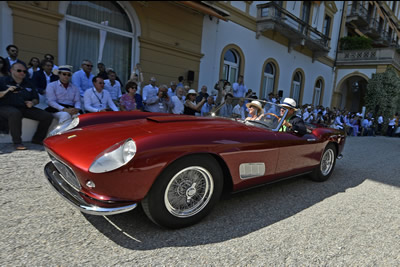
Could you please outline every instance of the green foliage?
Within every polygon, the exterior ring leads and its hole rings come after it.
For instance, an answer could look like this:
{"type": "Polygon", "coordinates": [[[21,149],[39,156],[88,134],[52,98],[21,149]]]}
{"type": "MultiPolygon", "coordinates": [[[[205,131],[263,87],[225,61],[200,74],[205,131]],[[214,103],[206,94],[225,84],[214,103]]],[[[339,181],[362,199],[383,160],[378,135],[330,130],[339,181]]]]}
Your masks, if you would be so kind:
{"type": "Polygon", "coordinates": [[[340,39],[340,49],[343,50],[354,50],[371,49],[372,47],[372,40],[366,37],[362,36],[348,36],[340,39]]]}
{"type": "MultiPolygon", "coordinates": [[[[394,69],[390,67],[383,73],[373,74],[367,86],[367,91],[365,96],[365,100],[367,112],[373,111],[374,115],[372,115],[376,118],[380,115],[382,115],[384,119],[384,126],[383,130],[387,128],[388,120],[390,118],[398,111],[400,110],[400,78],[394,69]]],[[[376,124],[377,119],[375,121],[376,124]]]]}

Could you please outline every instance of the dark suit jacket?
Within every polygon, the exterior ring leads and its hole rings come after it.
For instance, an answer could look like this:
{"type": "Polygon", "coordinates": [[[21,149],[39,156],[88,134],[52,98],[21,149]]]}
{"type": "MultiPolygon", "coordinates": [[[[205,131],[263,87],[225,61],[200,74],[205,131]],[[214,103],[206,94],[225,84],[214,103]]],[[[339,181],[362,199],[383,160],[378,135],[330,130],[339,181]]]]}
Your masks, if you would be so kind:
{"type": "MultiPolygon", "coordinates": [[[[47,86],[46,77],[42,70],[40,70],[33,73],[32,81],[38,92],[38,93],[43,94],[47,86]]],[[[57,75],[52,74],[50,78],[50,82],[53,82],[59,80],[59,76],[57,75]]]]}
{"type": "MultiPolygon", "coordinates": [[[[10,62],[8,57],[6,57],[5,60],[8,71],[10,71],[11,67],[10,62]]],[[[28,69],[25,63],[26,62],[20,61],[22,60],[17,59],[17,63],[20,63],[25,66],[26,69],[28,69]]]]}
{"type": "Polygon", "coordinates": [[[292,131],[299,134],[303,135],[307,133],[307,129],[302,118],[295,116],[294,116],[289,119],[289,123],[293,124],[292,125],[291,131],[292,131]]]}

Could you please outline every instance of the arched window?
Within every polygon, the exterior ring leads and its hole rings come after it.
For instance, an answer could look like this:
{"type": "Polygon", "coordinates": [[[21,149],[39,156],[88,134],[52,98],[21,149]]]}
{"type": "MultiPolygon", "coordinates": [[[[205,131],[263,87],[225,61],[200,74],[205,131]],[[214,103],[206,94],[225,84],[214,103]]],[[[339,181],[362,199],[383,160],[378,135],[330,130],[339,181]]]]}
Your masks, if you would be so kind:
{"type": "Polygon", "coordinates": [[[302,80],[302,75],[300,72],[296,72],[296,73],[292,82],[292,89],[293,87],[292,95],[291,97],[296,101],[297,105],[300,105],[301,86],[302,80]]]}
{"type": "Polygon", "coordinates": [[[320,103],[322,88],[322,81],[319,79],[318,79],[315,85],[314,90],[314,96],[312,104],[316,106],[322,104],[320,103]]]}
{"type": "Polygon", "coordinates": [[[132,44],[134,36],[130,20],[125,12],[118,3],[107,1],[71,1],[68,7],[66,15],[66,30],[67,36],[66,41],[67,43],[66,60],[68,64],[73,66],[75,70],[79,70],[82,60],[86,59],[91,60],[94,65],[92,73],[97,74],[97,63],[101,62],[105,64],[106,68],[112,68],[123,82],[127,81],[131,70],[132,54],[132,44]]]}
{"type": "Polygon", "coordinates": [[[264,69],[263,83],[263,87],[262,89],[263,95],[260,97],[263,98],[268,99],[268,94],[272,92],[274,92],[274,88],[276,71],[275,65],[272,63],[267,63],[264,69]]]}
{"type": "Polygon", "coordinates": [[[232,84],[237,81],[238,77],[240,61],[240,56],[235,50],[231,49],[225,53],[224,58],[223,74],[223,78],[227,80],[232,84]]]}

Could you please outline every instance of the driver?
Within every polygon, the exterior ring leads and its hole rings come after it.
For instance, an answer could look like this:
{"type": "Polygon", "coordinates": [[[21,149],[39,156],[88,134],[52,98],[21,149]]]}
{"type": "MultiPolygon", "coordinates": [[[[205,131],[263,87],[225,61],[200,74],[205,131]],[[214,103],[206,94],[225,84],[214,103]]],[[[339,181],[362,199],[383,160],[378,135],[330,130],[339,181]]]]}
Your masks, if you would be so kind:
{"type": "MultiPolygon", "coordinates": [[[[288,111],[286,118],[285,118],[281,127],[278,131],[289,132],[294,132],[303,135],[307,133],[307,129],[304,123],[303,119],[295,115],[296,110],[297,110],[296,106],[296,102],[294,99],[290,98],[285,98],[281,105],[279,106],[283,107],[287,107],[288,111]]],[[[281,108],[280,112],[281,118],[282,119],[285,112],[285,108],[281,108]]]]}
{"type": "Polygon", "coordinates": [[[262,119],[264,115],[264,111],[260,102],[255,100],[250,103],[246,104],[246,106],[249,110],[249,116],[244,120],[247,121],[251,121],[258,120],[262,119]]]}

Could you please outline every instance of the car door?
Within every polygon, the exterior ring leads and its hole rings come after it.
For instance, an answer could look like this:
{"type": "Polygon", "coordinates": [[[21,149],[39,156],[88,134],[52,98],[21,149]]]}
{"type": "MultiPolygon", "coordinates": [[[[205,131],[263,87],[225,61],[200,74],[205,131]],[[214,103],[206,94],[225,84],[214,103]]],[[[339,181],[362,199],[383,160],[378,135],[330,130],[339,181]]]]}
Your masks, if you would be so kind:
{"type": "Polygon", "coordinates": [[[285,132],[276,132],[279,140],[279,158],[276,169],[276,175],[294,175],[298,173],[306,171],[314,167],[319,162],[317,158],[315,153],[317,140],[316,136],[310,133],[304,135],[300,135],[295,133],[285,132]]]}

